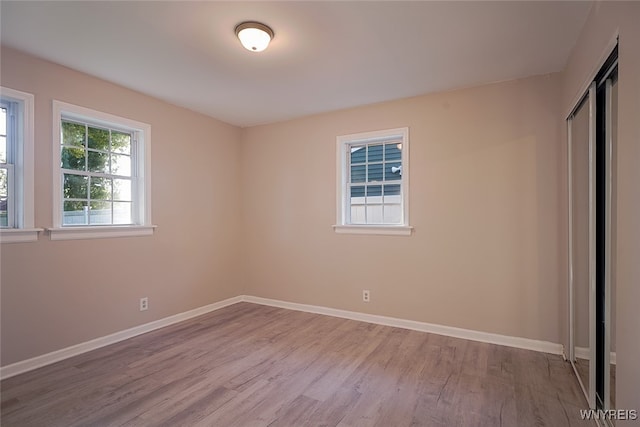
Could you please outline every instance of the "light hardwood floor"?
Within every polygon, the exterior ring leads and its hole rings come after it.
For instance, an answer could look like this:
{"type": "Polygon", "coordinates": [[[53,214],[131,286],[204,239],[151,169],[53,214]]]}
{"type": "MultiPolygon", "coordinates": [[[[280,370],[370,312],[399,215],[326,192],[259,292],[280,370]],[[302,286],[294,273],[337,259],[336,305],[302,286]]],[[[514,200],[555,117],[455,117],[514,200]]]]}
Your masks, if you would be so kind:
{"type": "Polygon", "coordinates": [[[246,303],[239,303],[200,317],[137,337],[5,380],[1,384],[2,426],[271,426],[509,426],[576,426],[593,424],[580,420],[579,409],[585,408],[582,395],[570,365],[558,356],[348,320],[246,303]]]}

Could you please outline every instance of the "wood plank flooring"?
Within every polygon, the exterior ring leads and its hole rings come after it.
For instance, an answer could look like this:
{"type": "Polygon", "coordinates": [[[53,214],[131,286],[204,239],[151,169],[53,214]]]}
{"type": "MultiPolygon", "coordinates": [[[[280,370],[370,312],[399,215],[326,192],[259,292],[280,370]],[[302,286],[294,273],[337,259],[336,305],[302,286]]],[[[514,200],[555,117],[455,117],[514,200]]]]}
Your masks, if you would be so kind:
{"type": "Polygon", "coordinates": [[[396,427],[407,426],[580,426],[593,424],[580,420],[579,409],[585,409],[584,398],[570,366],[558,356],[354,321],[246,303],[239,303],[200,317],[149,333],[2,381],[1,385],[1,426],[172,426],[336,426],[345,427],[368,426],[396,427]]]}

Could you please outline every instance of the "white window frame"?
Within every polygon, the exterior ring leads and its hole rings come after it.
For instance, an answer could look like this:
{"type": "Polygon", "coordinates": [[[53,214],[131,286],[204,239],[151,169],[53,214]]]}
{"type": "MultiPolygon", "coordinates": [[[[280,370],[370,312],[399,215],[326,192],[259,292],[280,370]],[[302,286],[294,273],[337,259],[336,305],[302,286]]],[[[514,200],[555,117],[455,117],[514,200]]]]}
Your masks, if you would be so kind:
{"type": "Polygon", "coordinates": [[[60,101],[53,100],[53,227],[49,229],[51,240],[65,240],[141,236],[152,235],[155,227],[151,220],[151,128],[148,124],[60,101]],[[61,123],[63,119],[96,125],[128,130],[135,134],[136,142],[132,147],[135,151],[135,164],[132,164],[133,176],[133,216],[135,223],[131,225],[104,225],[62,226],[62,208],[63,204],[62,185],[61,151],[61,123]]]}
{"type": "Polygon", "coordinates": [[[333,226],[336,233],[392,235],[410,235],[413,228],[409,224],[409,127],[398,128],[338,136],[336,152],[337,156],[337,176],[336,180],[337,186],[337,197],[336,201],[337,213],[336,225],[333,226]],[[398,224],[352,224],[348,222],[350,206],[350,194],[348,186],[349,167],[348,160],[348,153],[351,146],[375,142],[383,142],[393,138],[401,138],[402,148],[402,177],[399,183],[401,186],[402,222],[398,224]]]}
{"type": "Polygon", "coordinates": [[[7,151],[11,153],[11,163],[7,163],[7,169],[9,173],[10,184],[9,195],[9,226],[0,228],[0,243],[13,243],[32,242],[38,240],[38,232],[43,230],[34,226],[34,95],[24,92],[5,87],[0,87],[0,94],[3,102],[12,103],[19,111],[12,110],[15,114],[13,118],[7,120],[7,128],[11,127],[15,138],[7,140],[7,151]]]}

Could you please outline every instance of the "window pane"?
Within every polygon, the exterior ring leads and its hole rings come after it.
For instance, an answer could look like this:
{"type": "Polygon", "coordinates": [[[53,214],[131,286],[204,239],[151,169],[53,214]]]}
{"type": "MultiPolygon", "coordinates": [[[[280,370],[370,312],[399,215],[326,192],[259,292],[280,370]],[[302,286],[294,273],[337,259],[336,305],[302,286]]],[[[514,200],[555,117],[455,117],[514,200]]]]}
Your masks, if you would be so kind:
{"type": "Polygon", "coordinates": [[[8,225],[8,209],[7,211],[8,202],[6,198],[0,197],[0,227],[7,227],[8,225]]]}
{"type": "Polygon", "coordinates": [[[0,169],[0,197],[5,197],[5,199],[8,195],[8,173],[7,169],[1,168],[0,169]]]}
{"type": "Polygon", "coordinates": [[[8,171],[5,169],[0,169],[0,227],[8,227],[8,171]]]}
{"type": "Polygon", "coordinates": [[[366,223],[365,218],[365,212],[366,206],[364,205],[351,205],[351,223],[354,224],[364,224],[366,223]]]}
{"type": "Polygon", "coordinates": [[[121,179],[113,179],[113,199],[115,200],[128,201],[132,201],[131,194],[131,189],[132,185],[131,180],[121,179]]]}
{"type": "Polygon", "coordinates": [[[351,205],[364,204],[365,202],[365,187],[363,186],[357,186],[355,187],[351,187],[351,192],[350,203],[351,205]]]}
{"type": "Polygon", "coordinates": [[[88,206],[86,201],[82,202],[80,201],[64,201],[64,207],[62,223],[64,225],[88,225],[88,206]]]}
{"type": "Polygon", "coordinates": [[[112,131],[111,136],[111,151],[115,153],[126,154],[130,154],[131,150],[131,136],[130,134],[114,131],[112,131]]]}
{"type": "Polygon", "coordinates": [[[111,200],[111,178],[90,177],[90,199],[95,200],[111,200]]]}
{"type": "Polygon", "coordinates": [[[368,147],[368,162],[381,162],[383,159],[383,146],[381,145],[372,145],[368,147]]]}
{"type": "Polygon", "coordinates": [[[367,208],[367,224],[379,224],[383,222],[383,210],[382,205],[367,205],[366,210],[367,208]]]}
{"type": "Polygon", "coordinates": [[[112,164],[111,165],[111,173],[116,175],[127,176],[131,176],[131,157],[124,155],[112,154],[111,159],[112,164]]]}
{"type": "Polygon", "coordinates": [[[364,197],[365,193],[365,187],[363,186],[354,186],[352,187],[351,188],[351,197],[364,197]]]}
{"type": "Polygon", "coordinates": [[[132,203],[128,202],[113,202],[113,224],[133,224],[131,211],[132,209],[132,203]]]}
{"type": "Polygon", "coordinates": [[[384,222],[392,224],[400,224],[402,219],[402,210],[400,204],[384,204],[384,222]]]}
{"type": "Polygon", "coordinates": [[[384,193],[385,197],[394,196],[399,196],[400,194],[401,186],[399,185],[393,184],[395,185],[385,185],[384,188],[384,193]]]}
{"type": "Polygon", "coordinates": [[[85,132],[86,130],[85,125],[72,123],[68,122],[62,121],[62,144],[66,145],[77,146],[84,146],[85,138],[85,132]]]}
{"type": "Polygon", "coordinates": [[[0,136],[0,163],[6,163],[7,161],[7,152],[6,137],[4,136],[0,136]]]}
{"type": "Polygon", "coordinates": [[[365,163],[366,161],[366,151],[365,146],[351,146],[351,164],[361,163],[365,163]]]}
{"type": "Polygon", "coordinates": [[[376,196],[381,196],[382,192],[382,186],[378,185],[374,185],[376,186],[368,186],[367,189],[367,197],[376,196]]]}
{"type": "Polygon", "coordinates": [[[365,165],[362,165],[358,166],[351,166],[351,182],[364,182],[365,180],[365,165]]]}
{"type": "Polygon", "coordinates": [[[111,224],[112,222],[111,217],[111,202],[104,202],[102,201],[98,202],[90,201],[89,218],[89,224],[111,224]]]}
{"type": "Polygon", "coordinates": [[[385,166],[385,180],[400,180],[401,178],[402,169],[401,164],[400,162],[394,162],[392,163],[386,163],[385,166]]]}
{"type": "Polygon", "coordinates": [[[383,164],[376,164],[372,165],[368,165],[368,180],[369,182],[376,181],[382,181],[383,177],[383,164]]]}
{"type": "Polygon", "coordinates": [[[98,172],[107,173],[109,169],[109,154],[100,152],[92,151],[88,151],[88,170],[92,172],[98,172]]]}
{"type": "Polygon", "coordinates": [[[92,148],[98,150],[109,151],[109,132],[108,130],[91,127],[88,127],[88,139],[87,137],[88,148],[92,148]]]}
{"type": "Polygon", "coordinates": [[[61,167],[65,169],[80,170],[85,171],[85,150],[81,148],[73,148],[63,147],[61,153],[61,167]]]}
{"type": "Polygon", "coordinates": [[[70,174],[64,174],[63,181],[63,190],[64,198],[85,199],[87,198],[88,180],[87,176],[76,175],[70,174]]]}
{"type": "Polygon", "coordinates": [[[5,108],[0,108],[0,135],[6,135],[6,117],[7,109],[5,108]]]}
{"type": "Polygon", "coordinates": [[[401,150],[397,147],[402,145],[399,143],[391,143],[389,144],[385,144],[385,160],[387,161],[400,160],[401,158],[401,150]]]}

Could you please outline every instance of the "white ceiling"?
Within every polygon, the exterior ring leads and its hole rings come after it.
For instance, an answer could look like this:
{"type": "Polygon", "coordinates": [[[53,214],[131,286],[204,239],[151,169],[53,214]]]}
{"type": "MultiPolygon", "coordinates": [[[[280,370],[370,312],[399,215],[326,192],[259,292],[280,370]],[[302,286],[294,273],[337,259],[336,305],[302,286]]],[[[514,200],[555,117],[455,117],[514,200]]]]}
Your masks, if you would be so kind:
{"type": "Polygon", "coordinates": [[[3,0],[0,4],[1,43],[240,126],[247,126],[278,121],[311,114],[444,90],[559,71],[563,68],[585,22],[591,3],[579,1],[363,2],[359,1],[343,2],[158,2],[138,1],[116,2],[15,2],[3,0]],[[246,20],[258,20],[272,27],[276,35],[267,51],[255,54],[242,48],[234,33],[235,25],[246,20]]]}

